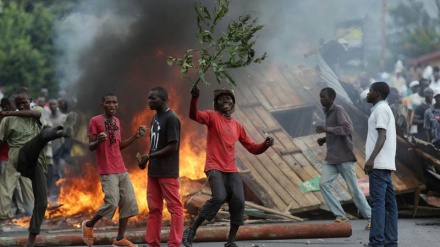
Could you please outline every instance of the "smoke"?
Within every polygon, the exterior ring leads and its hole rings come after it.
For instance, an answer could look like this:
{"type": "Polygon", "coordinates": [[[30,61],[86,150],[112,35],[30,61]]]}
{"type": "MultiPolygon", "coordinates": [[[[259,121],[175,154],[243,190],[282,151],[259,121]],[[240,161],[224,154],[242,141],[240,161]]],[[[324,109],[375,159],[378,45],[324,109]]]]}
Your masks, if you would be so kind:
{"type": "MultiPolygon", "coordinates": [[[[61,88],[67,88],[77,99],[79,110],[92,114],[100,113],[99,105],[102,95],[111,91],[120,97],[120,114],[130,119],[132,114],[144,110],[149,89],[155,86],[163,86],[167,88],[173,88],[176,93],[171,95],[189,97],[190,83],[186,82],[178,77],[178,69],[167,67],[166,58],[170,55],[181,55],[185,49],[199,47],[195,34],[196,29],[193,1],[173,1],[169,0],[153,1],[131,0],[127,1],[107,0],[88,1],[84,0],[78,2],[74,9],[59,22],[55,31],[55,43],[61,55],[57,60],[57,76],[61,84],[61,88]]],[[[245,1],[231,1],[229,18],[234,19],[241,15],[249,13],[258,18],[258,23],[265,25],[257,41],[257,55],[267,52],[269,57],[266,63],[306,63],[303,54],[316,47],[321,38],[328,40],[335,36],[335,22],[363,17],[368,14],[374,20],[379,21],[381,2],[364,0],[360,1],[344,0],[331,1],[311,0],[281,0],[277,1],[247,0],[245,1]]],[[[214,1],[200,1],[204,4],[214,4],[214,1]]],[[[202,89],[202,93],[208,91],[210,97],[212,89],[202,89]]],[[[186,113],[186,107],[179,105],[181,111],[186,113]]],[[[379,33],[378,27],[375,31],[379,33]]]]}

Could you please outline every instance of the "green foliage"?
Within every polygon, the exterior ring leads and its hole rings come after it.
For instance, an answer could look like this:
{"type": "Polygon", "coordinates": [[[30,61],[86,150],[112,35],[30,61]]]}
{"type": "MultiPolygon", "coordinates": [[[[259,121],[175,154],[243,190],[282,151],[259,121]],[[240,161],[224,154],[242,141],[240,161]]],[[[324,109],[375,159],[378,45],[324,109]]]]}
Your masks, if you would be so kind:
{"type": "Polygon", "coordinates": [[[5,93],[12,93],[17,87],[24,86],[28,87],[34,96],[43,87],[47,88],[52,92],[58,91],[58,84],[54,79],[54,71],[53,60],[54,50],[52,42],[52,28],[58,12],[63,1],[39,1],[21,0],[17,1],[7,0],[3,0],[0,16],[0,81],[5,87],[5,93]],[[57,8],[51,4],[57,4],[57,8]]]}
{"type": "MultiPolygon", "coordinates": [[[[440,47],[440,42],[439,21],[438,17],[432,17],[429,14],[423,1],[410,0],[400,3],[388,11],[392,21],[391,32],[389,39],[389,44],[388,46],[396,56],[402,56],[407,59],[438,51],[440,47]]],[[[439,9],[435,10],[438,16],[439,9]]]]}
{"type": "Polygon", "coordinates": [[[218,83],[225,81],[230,84],[236,86],[236,83],[228,73],[226,69],[243,67],[253,63],[259,63],[267,57],[266,53],[259,57],[255,57],[254,46],[257,32],[264,27],[261,25],[257,25],[257,18],[253,19],[250,14],[244,15],[235,20],[230,21],[225,31],[220,33],[215,31],[219,23],[229,13],[229,0],[216,0],[216,7],[211,11],[206,7],[196,3],[194,7],[197,17],[196,24],[198,28],[196,35],[202,47],[198,49],[189,49],[185,51],[183,57],[179,58],[170,55],[167,62],[170,66],[175,63],[181,67],[180,72],[185,78],[190,69],[196,69],[199,77],[196,84],[201,80],[207,85],[210,85],[205,76],[206,72],[211,68],[218,83]],[[193,61],[197,58],[197,62],[193,61]]]}

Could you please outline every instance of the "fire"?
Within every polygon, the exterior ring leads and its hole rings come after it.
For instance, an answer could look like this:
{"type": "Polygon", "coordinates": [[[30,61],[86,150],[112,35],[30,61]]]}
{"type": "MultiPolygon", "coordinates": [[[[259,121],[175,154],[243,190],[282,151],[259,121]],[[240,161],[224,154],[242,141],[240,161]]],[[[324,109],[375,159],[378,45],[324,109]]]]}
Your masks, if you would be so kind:
{"type": "MultiPolygon", "coordinates": [[[[48,210],[46,213],[46,218],[65,217],[70,217],[82,214],[82,218],[91,218],[103,202],[104,195],[103,195],[96,166],[91,163],[86,163],[80,173],[75,169],[70,167],[66,172],[66,177],[56,182],[61,188],[59,202],[62,206],[54,210],[48,210]]],[[[178,112],[181,122],[180,165],[180,177],[186,177],[192,179],[199,179],[205,177],[203,170],[205,159],[205,140],[195,128],[186,128],[190,120],[178,112]]],[[[146,197],[147,183],[147,170],[139,170],[136,165],[127,163],[135,159],[133,159],[135,154],[130,154],[123,151],[124,160],[127,167],[134,167],[129,173],[134,189],[140,212],[139,217],[145,217],[148,213],[148,209],[146,197]],[[134,156],[128,157],[128,155],[134,156]]],[[[146,109],[133,117],[130,126],[132,132],[136,131],[140,125],[145,125],[149,128],[150,121],[155,113],[146,107],[146,109]]],[[[149,142],[149,136],[137,141],[138,146],[145,146],[138,151],[143,154],[147,153],[147,147],[144,144],[149,142]]],[[[170,108],[174,110],[179,108],[180,100],[170,100],[170,108]]],[[[169,90],[169,99],[178,99],[176,92],[169,90]]],[[[185,188],[181,185],[180,192],[181,197],[187,194],[185,188]]],[[[164,219],[170,219],[170,215],[164,206],[164,219]]],[[[117,211],[113,220],[118,220],[117,211]]]]}

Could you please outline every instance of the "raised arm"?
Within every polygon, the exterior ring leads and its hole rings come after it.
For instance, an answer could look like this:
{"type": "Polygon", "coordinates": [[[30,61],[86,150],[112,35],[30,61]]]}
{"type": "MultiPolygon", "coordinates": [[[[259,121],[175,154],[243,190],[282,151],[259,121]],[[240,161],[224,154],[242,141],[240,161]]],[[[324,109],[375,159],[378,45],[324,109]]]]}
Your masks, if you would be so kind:
{"type": "Polygon", "coordinates": [[[191,98],[189,115],[190,119],[197,121],[198,105],[198,99],[200,94],[200,90],[198,89],[197,85],[193,85],[191,89],[191,98]]]}
{"type": "Polygon", "coordinates": [[[18,111],[0,111],[0,116],[4,117],[6,116],[10,116],[27,117],[39,118],[43,115],[42,114],[40,111],[36,110],[22,110],[18,111]]]}

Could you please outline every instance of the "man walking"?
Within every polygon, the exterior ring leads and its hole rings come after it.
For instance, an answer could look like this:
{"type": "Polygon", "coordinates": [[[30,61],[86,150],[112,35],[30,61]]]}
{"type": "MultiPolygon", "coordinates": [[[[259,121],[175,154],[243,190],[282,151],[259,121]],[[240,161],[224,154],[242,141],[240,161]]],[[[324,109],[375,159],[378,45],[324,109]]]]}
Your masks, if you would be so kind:
{"type": "Polygon", "coordinates": [[[113,246],[118,246],[137,247],[137,245],[132,243],[124,237],[129,218],[139,214],[139,211],[131,181],[121,155],[121,150],[125,148],[142,136],[145,130],[141,125],[134,135],[122,142],[121,137],[120,120],[114,116],[118,107],[118,100],[116,95],[109,93],[102,98],[101,105],[105,113],[93,117],[90,121],[88,130],[89,142],[89,151],[95,151],[97,166],[104,196],[104,203],[95,215],[90,221],[83,221],[81,225],[82,229],[82,236],[85,243],[89,246],[93,246],[93,227],[103,216],[111,220],[119,206],[119,226],[117,236],[113,241],[113,246]]]}
{"type": "Polygon", "coordinates": [[[357,182],[357,177],[354,168],[354,162],[356,162],[356,157],[354,153],[353,142],[352,138],[353,126],[352,121],[342,106],[335,104],[336,93],[334,89],[328,87],[321,90],[320,95],[320,100],[326,116],[325,126],[316,126],[316,133],[325,133],[327,137],[319,138],[317,141],[321,147],[325,142],[327,145],[326,163],[322,166],[322,171],[320,181],[320,186],[321,192],[326,203],[330,210],[336,217],[335,222],[345,222],[349,220],[346,215],[340,203],[334,194],[332,185],[334,181],[339,174],[343,177],[347,184],[347,186],[355,204],[364,218],[368,220],[366,230],[370,230],[371,209],[364,195],[360,189],[357,182]]]}

